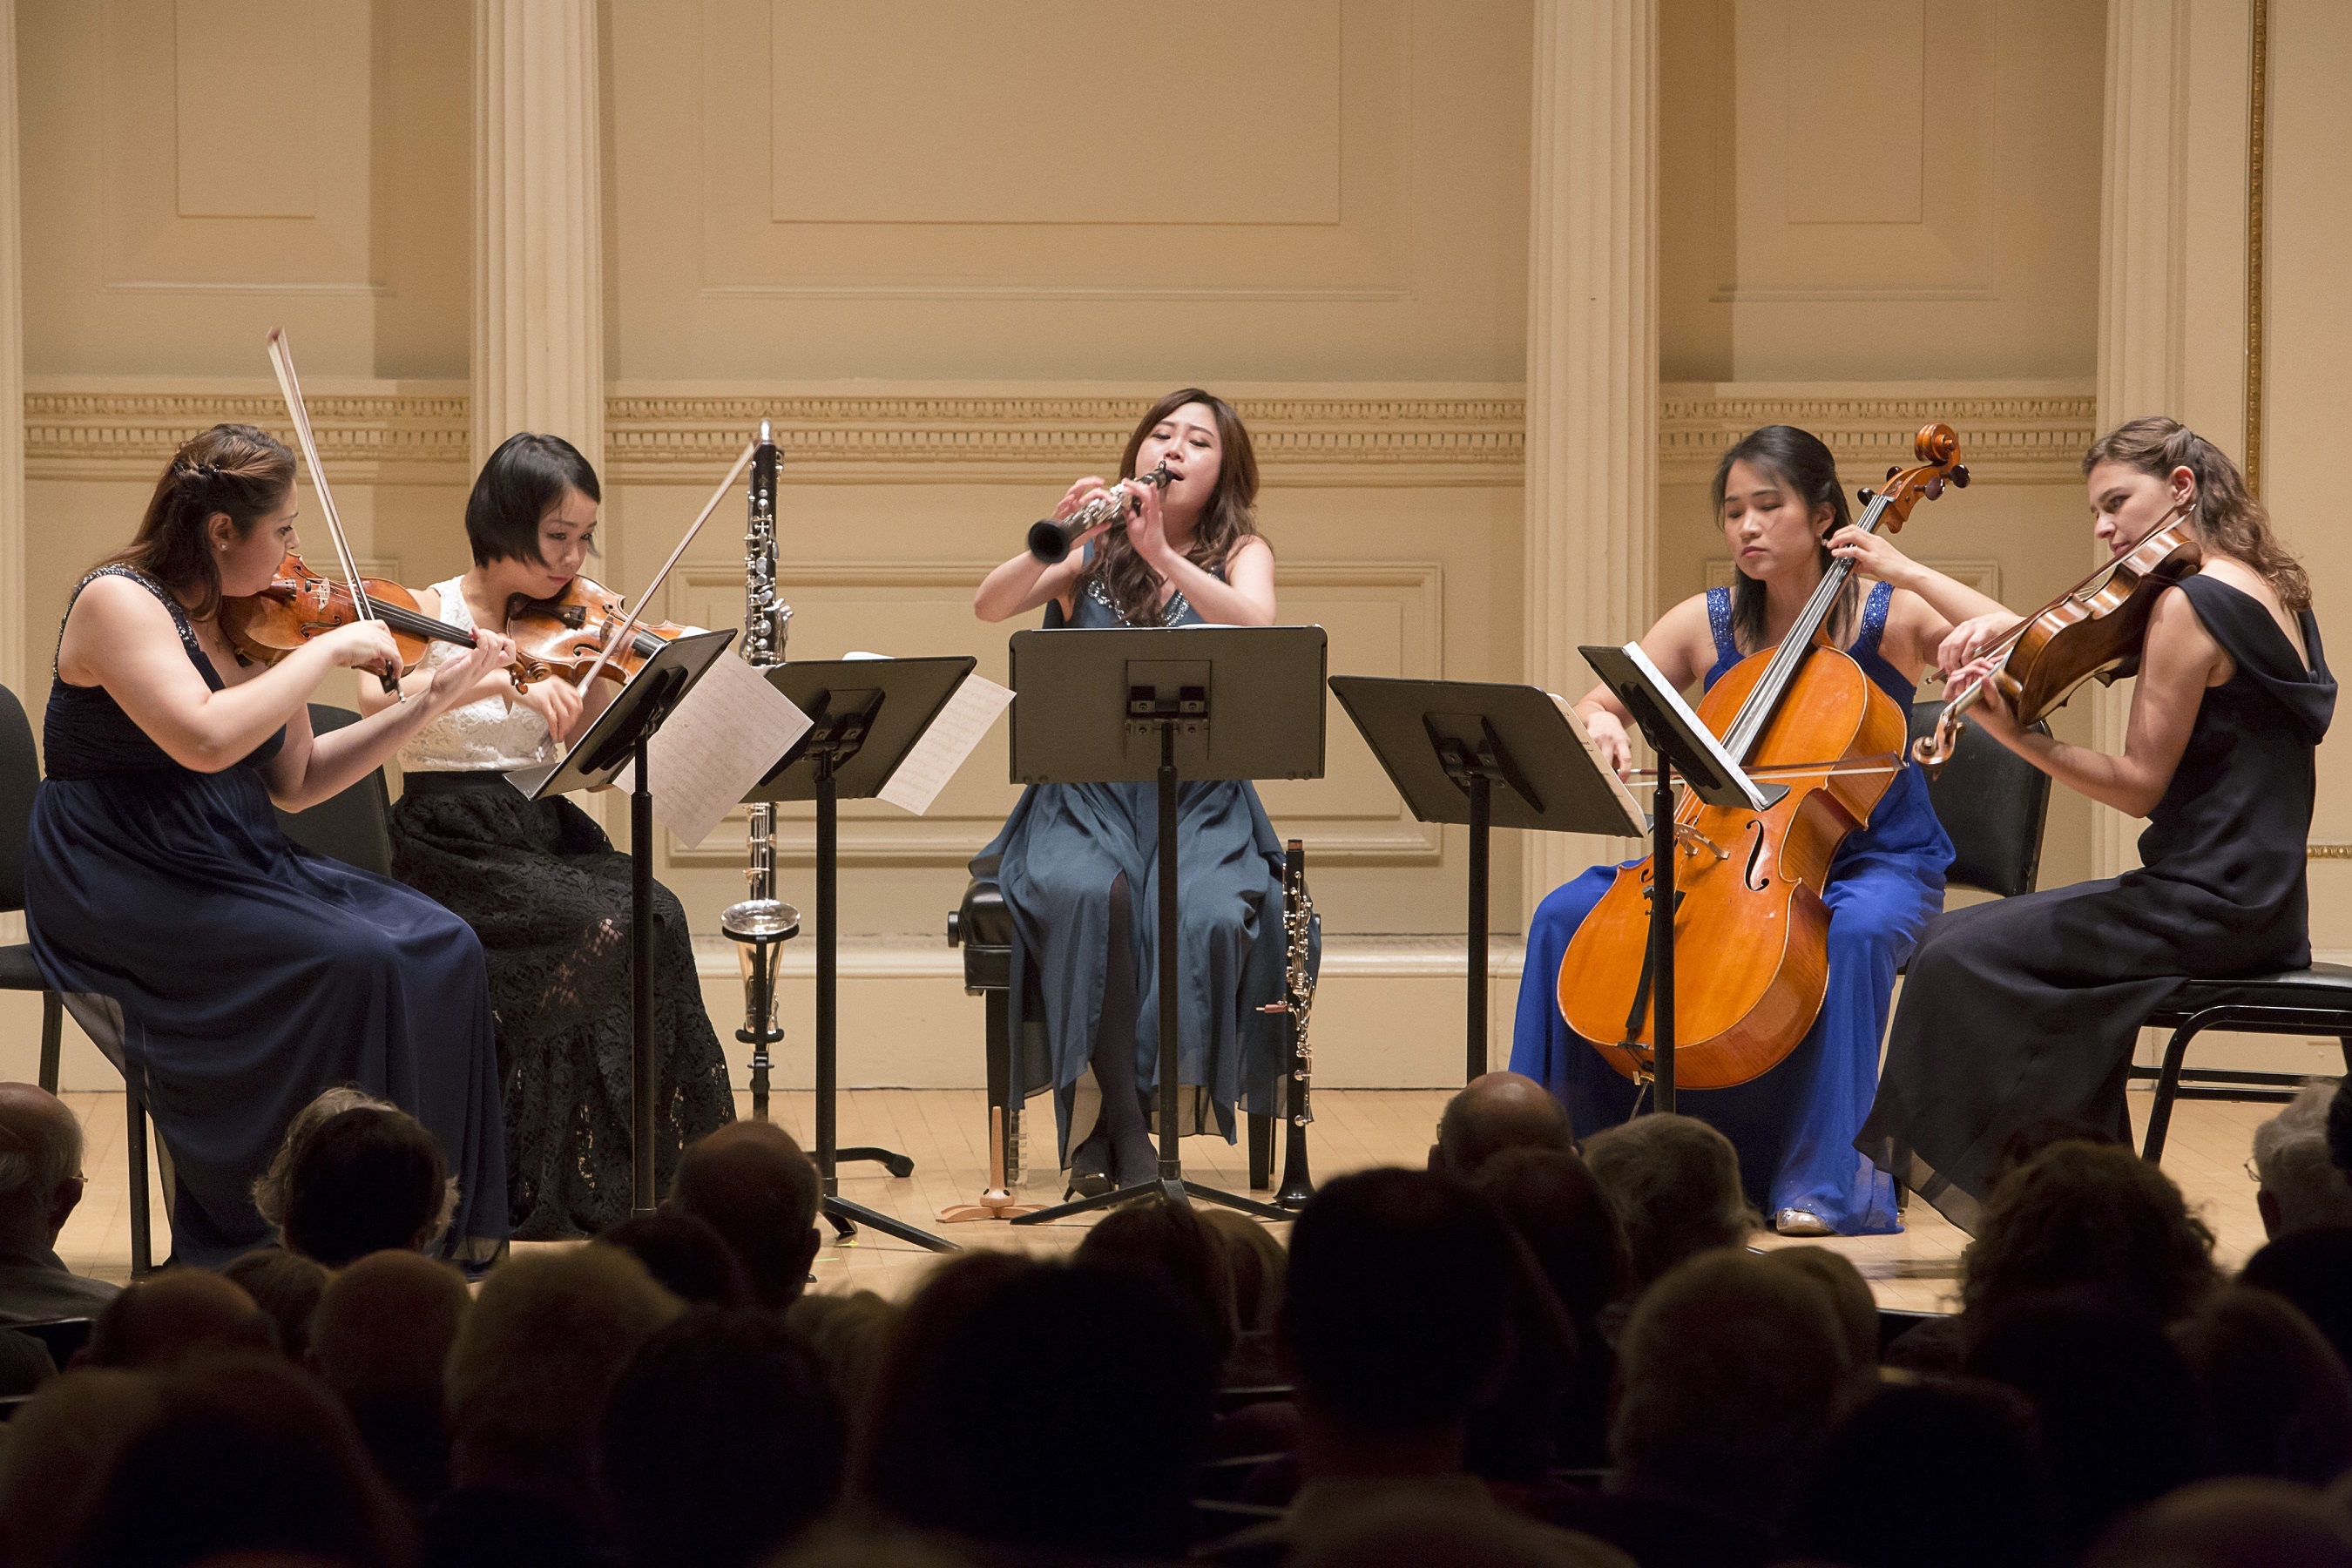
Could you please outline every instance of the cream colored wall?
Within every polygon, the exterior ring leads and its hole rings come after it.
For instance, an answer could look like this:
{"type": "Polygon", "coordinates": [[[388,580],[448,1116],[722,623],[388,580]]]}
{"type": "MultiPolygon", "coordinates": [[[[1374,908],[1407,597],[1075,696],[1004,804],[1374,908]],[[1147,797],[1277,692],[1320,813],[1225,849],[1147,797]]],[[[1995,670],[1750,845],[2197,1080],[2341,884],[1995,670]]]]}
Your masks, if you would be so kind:
{"type": "MultiPolygon", "coordinates": [[[[2310,571],[2322,635],[2339,649],[2352,647],[2352,543],[2341,523],[2345,486],[2336,457],[2352,419],[2352,388],[2346,384],[2345,365],[2352,361],[2352,321],[2343,289],[2343,257],[2352,245],[2352,109],[2337,66],[2352,45],[2352,11],[2326,0],[2270,0],[2272,110],[2268,142],[2270,173],[2263,493],[2284,538],[2310,571]]],[[[2314,945],[2340,952],[2352,946],[2352,860],[2325,858],[2312,862],[2314,945]]],[[[2339,847],[2352,838],[2352,748],[2340,739],[2320,750],[2320,789],[2312,837],[2339,847]]]]}

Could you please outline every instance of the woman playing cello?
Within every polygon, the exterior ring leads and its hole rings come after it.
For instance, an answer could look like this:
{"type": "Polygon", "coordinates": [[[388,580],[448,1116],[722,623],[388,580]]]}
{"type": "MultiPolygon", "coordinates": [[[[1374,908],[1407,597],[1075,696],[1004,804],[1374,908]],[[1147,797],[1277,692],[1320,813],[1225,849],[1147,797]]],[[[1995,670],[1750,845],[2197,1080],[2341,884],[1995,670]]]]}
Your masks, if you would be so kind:
{"type": "MultiPolygon", "coordinates": [[[[1906,763],[1864,826],[1844,837],[1822,898],[1829,911],[1827,990],[1811,1031],[1779,1065],[1737,1088],[1682,1092],[1682,1109],[1719,1127],[1736,1145],[1748,1194],[1785,1234],[1870,1234],[1897,1229],[1892,1179],[1853,1152],[1851,1140],[1870,1100],[1895,968],[1940,903],[1952,847],[1929,805],[1919,768],[1906,763]]],[[[1865,595],[1849,586],[1828,627],[1870,680],[1907,708],[1916,679],[1954,623],[1994,608],[1994,601],[1903,557],[1885,538],[1853,527],[1831,453],[1815,437],[1789,426],[1757,429],[1724,455],[1712,485],[1716,510],[1736,565],[1735,585],[1687,599],[1664,615],[1642,640],[1644,650],[1673,684],[1713,683],[1748,655],[1776,645],[1838,558],[1881,580],[1865,595]]],[[[1580,1137],[1622,1120],[1633,1106],[1635,1089],[1566,1024],[1554,991],[1564,953],[1619,868],[1603,865],[1551,892],[1531,919],[1511,1067],[1547,1084],[1567,1102],[1580,1137]]],[[[1628,714],[1606,687],[1597,687],[1576,706],[1593,740],[1622,773],[1629,764],[1628,714]]],[[[1706,955],[1686,954],[1685,973],[1706,955]]]]}
{"type": "Polygon", "coordinates": [[[47,770],[27,831],[26,872],[27,931],[46,980],[118,1026],[126,1076],[142,1085],[176,1176],[171,1213],[176,1260],[212,1267],[272,1238],[250,1194],[293,1115],[326,1088],[351,1082],[414,1113],[440,1141],[463,1196],[444,1247],[458,1259],[487,1264],[508,1237],[490,1008],[480,947],[463,922],[419,893],[290,845],[271,807],[297,809],[331,796],[380,764],[401,742],[514,657],[507,639],[492,634],[418,684],[410,702],[320,738],[312,735],[307,700],[336,668],[399,668],[393,637],[379,622],[327,631],[268,668],[244,661],[221,626],[223,600],[267,588],[295,543],[294,460],[285,446],[251,426],[219,426],[188,441],[163,471],[133,541],[81,581],[65,615],[44,727],[47,770]]]}
{"type": "MultiPolygon", "coordinates": [[[[2183,512],[2202,553],[2201,570],[2161,592],[2147,623],[2123,753],[2111,756],[2020,729],[1994,687],[1977,702],[1985,731],[2057,780],[2115,809],[2150,819],[2138,845],[2142,867],[2123,876],[1956,910],[1931,925],[1911,962],[1875,1103],[1855,1142],[1872,1161],[1902,1175],[1962,1228],[1973,1230],[2003,1143],[2031,1121],[2078,1118],[2128,1138],[2123,1084],[2139,1025],[2186,978],[2225,977],[2298,967],[2309,962],[2305,859],[2315,785],[2315,751],[2331,719],[2336,687],[2326,666],[2305,574],[2272,534],[2267,516],[2225,454],[2176,421],[2154,416],[2133,421],[2095,443],[2083,460],[2095,535],[2116,557],[2183,512]]],[[[2020,623],[2008,612],[1965,621],[1940,652],[1955,694],[1983,679],[1998,661],[1974,658],[2020,623]]]]}

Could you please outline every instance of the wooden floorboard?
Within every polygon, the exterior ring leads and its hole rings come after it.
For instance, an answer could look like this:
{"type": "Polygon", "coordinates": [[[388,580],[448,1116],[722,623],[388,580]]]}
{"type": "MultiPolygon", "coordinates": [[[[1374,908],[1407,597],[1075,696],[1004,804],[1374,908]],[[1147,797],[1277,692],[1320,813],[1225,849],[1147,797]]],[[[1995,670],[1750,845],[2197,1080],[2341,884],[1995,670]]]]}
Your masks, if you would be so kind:
{"type": "MultiPolygon", "coordinates": [[[[837,1174],[841,1196],[962,1245],[1053,1255],[1074,1248],[1096,1215],[1033,1227],[986,1222],[942,1225],[940,1209],[977,1199],[988,1182],[985,1098],[978,1089],[859,1089],[840,1097],[838,1141],[891,1148],[917,1162],[911,1178],[891,1179],[877,1163],[844,1164],[837,1174]]],[[[2243,1169],[2254,1129],[2275,1106],[2187,1100],[2177,1106],[2165,1158],[2166,1169],[2217,1237],[2216,1258],[2233,1269],[2263,1241],[2253,1184],[2243,1169]]],[[[1447,1090],[1326,1089],[1316,1093],[1308,1143],[1311,1170],[1318,1182],[1375,1164],[1423,1166],[1447,1090]]],[[[59,1253],[75,1271],[123,1281],[130,1268],[130,1203],[121,1094],[78,1091],[64,1097],[86,1126],[88,1193],[60,1239],[59,1253]]],[[[1965,1237],[1923,1204],[1913,1205],[1902,1235],[1822,1241],[1857,1264],[1884,1306],[1948,1310],[1956,1301],[1965,1237]]],[[[828,1238],[816,1268],[821,1290],[871,1289],[894,1298],[907,1294],[936,1266],[940,1255],[868,1230],[845,1244],[828,1238]]],[[[1182,1150],[1188,1176],[1245,1195],[1246,1192],[1246,1148],[1213,1138],[1187,1138],[1182,1150]]],[[[1021,1199],[1043,1205],[1060,1198],[1060,1183],[1051,1171],[1051,1106],[1041,1099],[1030,1117],[1034,1172],[1021,1199]]],[[[772,1096],[772,1117],[805,1143],[813,1141],[814,1095],[783,1090],[772,1096]]],[[[150,1199],[157,1252],[168,1251],[168,1227],[159,1194],[150,1199]]],[[[2143,1127],[2150,1090],[2136,1088],[2129,1096],[2136,1131],[2143,1127]]],[[[749,1095],[740,1094],[737,1113],[750,1116],[749,1095]]],[[[1759,1246],[1786,1245],[1767,1236],[1759,1246]]]]}

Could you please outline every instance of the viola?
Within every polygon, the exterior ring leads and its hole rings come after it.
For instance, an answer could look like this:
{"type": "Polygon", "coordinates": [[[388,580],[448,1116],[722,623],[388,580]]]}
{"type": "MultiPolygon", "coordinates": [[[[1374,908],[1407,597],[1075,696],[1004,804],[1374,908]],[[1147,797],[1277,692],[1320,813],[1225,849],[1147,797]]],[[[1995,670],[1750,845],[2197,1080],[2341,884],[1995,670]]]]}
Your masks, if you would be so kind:
{"type": "Polygon", "coordinates": [[[257,663],[272,664],[311,638],[362,618],[376,618],[393,634],[404,668],[414,668],[424,658],[428,640],[472,647],[475,635],[422,613],[415,597],[403,585],[383,579],[362,578],[356,585],[331,579],[309,569],[299,555],[289,553],[270,585],[255,595],[224,599],[220,616],[222,628],[240,655],[257,663]]]}
{"type": "Polygon", "coordinates": [[[2105,685],[2137,673],[2150,616],[2163,592],[2201,568],[2201,544],[2189,520],[2190,502],[2182,502],[2142,540],[2027,617],[1986,651],[1999,659],[1987,676],[1948,697],[1933,734],[1916,742],[1912,753],[1933,777],[1949,761],[1964,724],[1964,711],[1980,698],[1988,685],[1999,692],[2020,724],[2032,724],[2064,704],[2084,682],[2095,678],[2105,685]]]}
{"type": "MultiPolygon", "coordinates": [[[[517,594],[509,600],[507,632],[518,647],[518,685],[523,685],[558,674],[577,681],[604,653],[618,629],[630,620],[622,596],[583,576],[574,576],[557,597],[539,600],[517,594]]],[[[637,621],[625,646],[615,647],[598,673],[618,683],[625,682],[668,642],[699,628],[670,623],[637,621]]]]}
{"type": "MultiPolygon", "coordinates": [[[[1828,911],[1822,897],[1830,864],[1845,835],[1866,824],[1902,765],[1908,715],[1848,654],[1826,642],[1826,628],[1853,566],[1836,560],[1780,643],[1736,664],[1703,697],[1696,712],[1742,767],[1789,787],[1766,811],[1713,807],[1686,789],[1675,813],[1676,862],[1665,869],[1676,938],[1675,1041],[1676,1081],[1694,1089],[1730,1087],[1756,1078],[1783,1059],[1808,1034],[1826,991],[1828,911]]],[[[1557,998],[1566,1023],[1624,1077],[1646,1082],[1653,1068],[1649,912],[1655,872],[1649,858],[1622,869],[1572,939],[1558,973],[1557,998]]],[[[1915,438],[1916,467],[1892,470],[1883,490],[1860,492],[1866,507],[1854,526],[1897,532],[1917,500],[1969,482],[1951,428],[1931,424],[1915,438]]]]}

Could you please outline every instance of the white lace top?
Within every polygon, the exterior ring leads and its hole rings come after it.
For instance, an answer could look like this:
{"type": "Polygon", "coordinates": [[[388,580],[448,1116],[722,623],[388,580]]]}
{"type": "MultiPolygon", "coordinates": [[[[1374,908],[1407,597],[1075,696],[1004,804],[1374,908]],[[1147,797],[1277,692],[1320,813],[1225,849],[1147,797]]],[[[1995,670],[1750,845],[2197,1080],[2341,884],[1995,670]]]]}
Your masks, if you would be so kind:
{"type": "MultiPolygon", "coordinates": [[[[502,696],[494,695],[452,710],[420,728],[398,753],[403,770],[412,772],[510,771],[554,762],[558,754],[545,720],[533,709],[502,696]]],[[[475,626],[462,594],[462,578],[436,584],[441,618],[451,625],[470,631],[475,626]]],[[[433,668],[459,655],[457,645],[434,641],[429,644],[425,668],[433,668]]]]}

